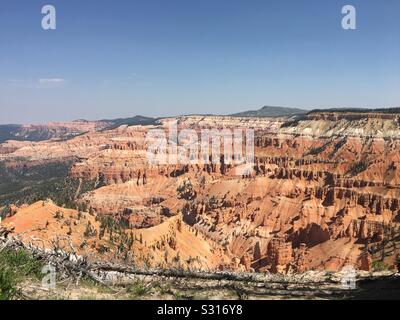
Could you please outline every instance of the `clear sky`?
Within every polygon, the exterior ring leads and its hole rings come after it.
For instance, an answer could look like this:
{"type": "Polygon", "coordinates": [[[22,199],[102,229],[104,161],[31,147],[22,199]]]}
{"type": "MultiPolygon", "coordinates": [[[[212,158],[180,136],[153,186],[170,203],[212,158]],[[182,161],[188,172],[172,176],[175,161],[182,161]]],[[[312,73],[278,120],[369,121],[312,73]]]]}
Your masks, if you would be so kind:
{"type": "Polygon", "coordinates": [[[227,114],[269,105],[312,108],[317,107],[400,107],[400,1],[396,0],[173,0],[0,0],[0,123],[39,123],[53,120],[94,119],[125,117],[136,115],[159,116],[194,113],[212,113],[227,114]],[[41,7],[46,4],[53,4],[57,10],[57,30],[45,32],[41,27],[41,7]],[[357,30],[342,30],[341,25],[341,8],[348,3],[357,8],[357,30]]]}

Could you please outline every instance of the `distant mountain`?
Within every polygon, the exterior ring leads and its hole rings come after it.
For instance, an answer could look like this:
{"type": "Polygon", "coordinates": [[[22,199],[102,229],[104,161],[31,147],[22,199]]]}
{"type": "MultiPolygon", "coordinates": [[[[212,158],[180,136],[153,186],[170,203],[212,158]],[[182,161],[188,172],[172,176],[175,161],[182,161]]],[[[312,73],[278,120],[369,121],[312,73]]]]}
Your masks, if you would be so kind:
{"type": "Polygon", "coordinates": [[[25,125],[0,125],[0,143],[8,140],[27,141],[42,141],[52,139],[69,139],[89,131],[97,131],[112,125],[111,123],[95,121],[77,120],[76,121],[64,122],[53,122],[41,125],[33,125],[29,124],[25,125]]]}
{"type": "Polygon", "coordinates": [[[261,108],[262,109],[242,112],[230,115],[236,117],[274,117],[287,116],[302,115],[308,113],[309,111],[307,110],[296,108],[281,107],[269,106],[265,106],[261,108]]]}
{"type": "Polygon", "coordinates": [[[21,125],[17,124],[5,125],[0,125],[0,143],[10,140],[27,141],[42,141],[52,139],[69,139],[88,132],[99,131],[117,128],[122,125],[150,125],[156,123],[156,119],[142,116],[136,116],[129,118],[122,118],[107,120],[92,121],[82,120],[78,120],[67,122],[53,122],[41,125],[21,125]]]}
{"type": "Polygon", "coordinates": [[[127,125],[131,126],[136,125],[151,125],[156,124],[157,119],[155,118],[147,117],[138,115],[133,117],[127,118],[120,118],[108,120],[100,120],[99,122],[109,123],[111,124],[104,129],[111,129],[116,128],[122,125],[127,125]]]}
{"type": "Polygon", "coordinates": [[[392,107],[390,108],[378,108],[374,109],[362,108],[340,108],[320,109],[315,109],[310,111],[309,114],[320,113],[373,113],[394,114],[399,114],[400,112],[400,107],[392,107]]]}
{"type": "Polygon", "coordinates": [[[15,140],[16,134],[20,129],[22,127],[19,125],[15,125],[11,124],[9,125],[0,125],[0,143],[5,141],[8,140],[15,140]]]}

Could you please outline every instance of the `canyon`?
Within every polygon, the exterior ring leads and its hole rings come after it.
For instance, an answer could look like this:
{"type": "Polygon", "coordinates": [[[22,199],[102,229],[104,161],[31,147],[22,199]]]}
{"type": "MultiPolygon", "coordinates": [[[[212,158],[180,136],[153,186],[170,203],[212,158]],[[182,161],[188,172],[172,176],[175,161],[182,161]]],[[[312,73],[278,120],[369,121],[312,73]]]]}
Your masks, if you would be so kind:
{"type": "Polygon", "coordinates": [[[400,252],[400,115],[396,113],[372,112],[334,111],[317,111],[295,116],[271,117],[209,116],[194,115],[160,119],[144,124],[79,123],[79,129],[70,126],[68,132],[80,133],[40,141],[8,140],[0,143],[0,209],[3,225],[9,228],[25,242],[45,247],[57,246],[95,259],[107,261],[118,260],[128,265],[165,269],[178,268],[193,270],[274,273],[290,274],[311,271],[339,271],[349,264],[358,270],[370,271],[379,268],[394,269],[400,252]],[[149,164],[147,133],[154,128],[167,131],[170,122],[176,122],[179,130],[192,129],[199,132],[203,129],[254,129],[254,163],[250,174],[237,175],[236,165],[222,163],[188,164],[149,164]],[[18,188],[16,182],[27,181],[18,188]]]}

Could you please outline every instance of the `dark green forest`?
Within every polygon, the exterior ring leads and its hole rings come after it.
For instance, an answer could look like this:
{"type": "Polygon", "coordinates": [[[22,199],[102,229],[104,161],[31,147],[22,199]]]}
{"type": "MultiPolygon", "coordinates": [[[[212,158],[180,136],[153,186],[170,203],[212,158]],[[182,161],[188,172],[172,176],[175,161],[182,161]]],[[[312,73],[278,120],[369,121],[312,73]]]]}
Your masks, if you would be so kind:
{"type": "Polygon", "coordinates": [[[80,181],[69,176],[70,169],[73,163],[71,160],[66,162],[57,162],[31,166],[24,165],[17,168],[8,168],[4,163],[0,162],[0,207],[6,207],[12,204],[20,205],[25,203],[30,204],[40,200],[52,199],[57,205],[69,208],[77,208],[77,200],[80,195],[95,188],[95,181],[80,181]],[[79,192],[77,193],[79,187],[79,192]]]}

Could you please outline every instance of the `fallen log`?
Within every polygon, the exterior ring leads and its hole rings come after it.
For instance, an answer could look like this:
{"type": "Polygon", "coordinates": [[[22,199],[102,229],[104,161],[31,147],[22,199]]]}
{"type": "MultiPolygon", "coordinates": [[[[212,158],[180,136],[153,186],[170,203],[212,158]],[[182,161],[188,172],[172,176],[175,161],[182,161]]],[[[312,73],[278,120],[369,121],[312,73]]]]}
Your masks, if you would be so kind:
{"type": "MultiPolygon", "coordinates": [[[[7,230],[0,226],[0,251],[7,249],[16,250],[27,250],[36,258],[47,264],[55,267],[59,278],[64,279],[73,279],[79,281],[84,275],[100,284],[112,289],[109,279],[113,274],[122,277],[136,276],[143,277],[151,277],[168,279],[172,278],[177,279],[185,279],[221,282],[221,285],[231,284],[250,283],[254,286],[261,286],[267,289],[302,290],[338,292],[349,290],[343,288],[341,274],[337,272],[322,272],[311,271],[300,274],[285,275],[266,273],[257,273],[213,272],[207,272],[193,271],[178,269],[142,269],[131,266],[112,263],[96,262],[91,262],[87,257],[76,255],[71,244],[71,252],[67,252],[57,247],[57,241],[54,241],[52,249],[41,248],[24,242],[16,236],[12,236],[12,230],[7,230]]],[[[387,274],[376,275],[368,273],[358,273],[356,281],[367,280],[393,276],[393,273],[387,274]]]]}

